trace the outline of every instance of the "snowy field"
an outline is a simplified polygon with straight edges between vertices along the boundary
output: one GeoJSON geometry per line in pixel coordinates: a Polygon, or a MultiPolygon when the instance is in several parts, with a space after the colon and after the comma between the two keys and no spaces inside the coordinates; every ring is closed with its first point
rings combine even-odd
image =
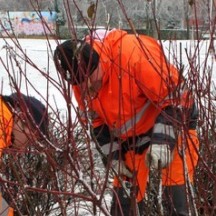
{"type": "MultiPolygon", "coordinates": [[[[57,72],[56,72],[52,58],[52,53],[56,46],[57,42],[53,40],[45,40],[19,39],[16,43],[20,42],[18,47],[14,42],[9,39],[0,39],[0,75],[1,85],[0,83],[1,94],[9,94],[12,92],[9,74],[13,74],[17,82],[22,93],[26,93],[39,99],[43,102],[47,100],[54,111],[58,110],[64,113],[66,110],[66,103],[60,89],[58,84],[60,83],[57,72]],[[47,78],[41,73],[49,75],[53,82],[47,82],[47,78]],[[10,58],[13,58],[17,59],[17,63],[10,64],[10,58]],[[30,64],[26,62],[25,53],[31,62],[30,64]],[[20,67],[24,74],[20,75],[20,67]],[[19,49],[20,46],[24,52],[19,49]]],[[[209,45],[209,40],[199,42],[195,41],[162,41],[163,47],[168,59],[172,62],[182,62],[186,71],[188,69],[189,61],[197,65],[197,69],[200,74],[204,74],[207,68],[215,68],[215,55],[208,53],[209,45]]],[[[86,204],[84,202],[85,207],[79,213],[80,216],[89,216],[92,214],[85,213],[86,204]]],[[[213,81],[216,77],[216,74],[213,69],[213,81]]],[[[76,102],[73,98],[72,103],[76,108],[76,102]]],[[[76,114],[73,111],[74,119],[76,114]]],[[[110,200],[109,196],[106,200],[110,200]]],[[[102,216],[101,212],[99,216],[102,216]]]]}
{"type": "MultiPolygon", "coordinates": [[[[59,87],[60,82],[53,61],[53,50],[55,49],[57,42],[53,40],[44,40],[38,39],[34,40],[30,39],[20,39],[14,42],[10,39],[5,39],[0,38],[0,56],[1,60],[0,65],[0,76],[1,82],[0,86],[1,90],[1,94],[10,94],[12,91],[9,79],[9,74],[16,78],[16,82],[19,83],[19,88],[23,94],[28,94],[34,96],[39,99],[43,102],[48,100],[51,108],[64,112],[65,111],[66,105],[64,98],[62,95],[62,91],[59,87]],[[47,75],[54,81],[48,82],[46,77],[41,74],[43,73],[47,75]],[[10,58],[16,58],[19,68],[15,62],[11,63],[10,58]],[[28,63],[27,63],[25,55],[28,57],[28,63]],[[21,68],[22,74],[18,71],[20,71],[19,67],[21,68]],[[54,84],[51,82],[56,82],[54,84]]],[[[75,100],[72,104],[76,104],[75,100]]]]}
{"type": "MultiPolygon", "coordinates": [[[[5,40],[0,38],[0,59],[6,64],[11,62],[8,62],[8,52],[6,52],[6,48],[8,48],[8,44],[12,48],[14,53],[18,56],[19,65],[25,73],[30,83],[34,85],[35,90],[28,84],[26,84],[26,80],[22,78],[19,88],[24,93],[29,92],[27,93],[38,98],[45,98],[48,96],[49,103],[55,108],[60,110],[64,110],[66,106],[64,99],[61,93],[56,86],[51,83],[47,83],[47,79],[40,74],[39,70],[47,74],[52,78],[58,83],[59,83],[58,77],[54,65],[52,58],[52,53],[56,46],[57,42],[53,40],[46,41],[48,40],[34,39],[36,40],[28,39],[19,39],[18,41],[23,51],[37,68],[37,69],[27,63],[22,59],[24,55],[19,49],[16,44],[9,39],[5,40]]],[[[186,71],[188,68],[189,62],[188,58],[190,58],[198,67],[200,74],[205,73],[206,67],[207,69],[206,62],[209,68],[215,67],[215,56],[211,54],[207,56],[208,51],[209,47],[209,41],[205,40],[198,43],[197,41],[174,41],[170,43],[170,41],[162,41],[163,47],[168,59],[172,62],[182,62],[186,71]]],[[[11,75],[13,70],[18,80],[20,76],[18,68],[13,63],[13,69],[11,69],[11,66],[6,66],[7,70],[6,71],[5,67],[0,61],[0,76],[1,84],[0,86],[2,94],[11,94],[11,89],[8,77],[8,73],[7,71],[9,68],[11,75]]],[[[213,79],[216,79],[216,73],[213,73],[213,79]]],[[[73,103],[76,107],[76,103],[74,100],[73,103]]]]}

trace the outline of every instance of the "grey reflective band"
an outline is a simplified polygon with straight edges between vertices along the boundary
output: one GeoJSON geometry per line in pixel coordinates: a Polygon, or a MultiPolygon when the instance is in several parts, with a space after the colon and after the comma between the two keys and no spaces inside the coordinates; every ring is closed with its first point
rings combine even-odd
{"type": "Polygon", "coordinates": [[[102,152],[106,155],[107,155],[112,152],[119,150],[119,148],[120,144],[116,142],[111,142],[113,143],[108,143],[103,145],[101,148],[102,152]]]}
{"type": "Polygon", "coordinates": [[[155,134],[164,134],[169,136],[173,138],[174,139],[175,139],[175,135],[173,126],[172,125],[168,125],[160,123],[156,123],[154,127],[153,132],[155,134]]]}
{"type": "Polygon", "coordinates": [[[148,109],[151,104],[150,100],[149,102],[148,100],[147,102],[139,112],[135,114],[135,115],[119,128],[115,129],[114,128],[114,132],[113,130],[115,136],[120,136],[118,135],[122,134],[120,135],[125,134],[131,129],[134,128],[134,127],[140,120],[144,114],[147,109],[148,109]]]}

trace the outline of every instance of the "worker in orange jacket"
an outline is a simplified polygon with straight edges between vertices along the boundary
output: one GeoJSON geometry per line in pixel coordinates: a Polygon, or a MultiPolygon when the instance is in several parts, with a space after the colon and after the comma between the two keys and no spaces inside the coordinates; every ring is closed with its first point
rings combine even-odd
{"type": "MultiPolygon", "coordinates": [[[[19,92],[18,93],[14,93],[8,96],[4,95],[0,95],[0,156],[2,157],[6,154],[13,154],[14,151],[18,151],[22,152],[33,142],[40,139],[45,135],[47,135],[48,129],[48,121],[47,110],[43,104],[40,101],[33,97],[24,95],[19,92]]],[[[13,208],[13,202],[9,203],[11,200],[4,199],[4,195],[2,196],[0,189],[0,215],[9,216],[15,215],[16,209],[13,208]]],[[[4,179],[5,178],[1,177],[1,184],[4,184],[4,179]]],[[[4,176],[4,173],[1,174],[4,176]]]]}
{"type": "Polygon", "coordinates": [[[168,62],[161,46],[156,40],[147,36],[131,34],[121,30],[114,30],[101,33],[94,32],[82,40],[68,40],[57,46],[54,55],[55,65],[60,74],[71,83],[78,103],[82,121],[88,123],[91,118],[92,133],[108,163],[105,165],[113,169],[116,175],[113,183],[115,191],[111,207],[111,215],[137,215],[137,204],[141,216],[145,214],[143,202],[150,170],[161,172],[162,183],[164,187],[164,194],[169,204],[169,215],[189,215],[190,212],[186,189],[187,184],[193,184],[193,177],[198,158],[199,143],[196,130],[198,113],[192,94],[185,80],[176,67],[168,62]],[[132,185],[133,191],[129,196],[125,196],[125,180],[132,185]],[[137,202],[133,205],[134,193],[137,202]]]}

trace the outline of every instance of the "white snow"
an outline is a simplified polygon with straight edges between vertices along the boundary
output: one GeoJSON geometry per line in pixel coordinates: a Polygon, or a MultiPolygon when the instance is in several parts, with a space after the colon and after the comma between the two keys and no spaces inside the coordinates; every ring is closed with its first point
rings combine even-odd
{"type": "MultiPolygon", "coordinates": [[[[53,40],[38,39],[34,40],[30,39],[18,39],[18,42],[14,40],[14,42],[10,39],[4,39],[0,38],[0,83],[1,81],[0,88],[1,94],[10,94],[13,90],[10,84],[9,74],[16,78],[17,83],[19,83],[19,88],[23,94],[28,94],[34,96],[42,101],[43,103],[48,100],[50,107],[48,107],[62,112],[66,112],[66,103],[62,93],[61,85],[53,61],[53,51],[57,45],[57,41],[53,40]],[[21,76],[20,71],[15,62],[11,63],[10,58],[16,58],[19,66],[23,73],[21,76]],[[47,79],[42,73],[50,77],[53,81],[47,82],[47,79]],[[27,64],[25,54],[28,58],[28,62],[27,64]],[[2,64],[2,60],[3,61],[5,65],[2,64]]],[[[72,103],[76,108],[76,102],[72,97],[72,103]]]]}

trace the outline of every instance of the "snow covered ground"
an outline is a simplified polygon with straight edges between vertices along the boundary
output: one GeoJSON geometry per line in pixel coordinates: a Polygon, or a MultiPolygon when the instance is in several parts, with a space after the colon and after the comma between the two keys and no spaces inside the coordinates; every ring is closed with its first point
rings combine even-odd
{"type": "MultiPolygon", "coordinates": [[[[55,40],[29,39],[18,39],[18,42],[14,42],[10,39],[4,39],[0,38],[0,56],[1,60],[6,64],[8,60],[8,52],[6,55],[6,49],[10,46],[13,50],[16,55],[21,56],[21,60],[18,56],[19,65],[26,74],[27,79],[28,77],[29,83],[33,83],[35,90],[28,84],[27,86],[25,79],[22,79],[20,86],[20,90],[24,93],[29,92],[27,93],[31,95],[40,98],[49,96],[49,103],[60,110],[64,110],[66,106],[64,98],[59,90],[55,86],[50,83],[48,84],[46,78],[38,71],[40,70],[45,73],[49,74],[58,84],[59,80],[53,63],[52,56],[52,52],[55,48],[57,43],[55,40]],[[19,50],[19,46],[20,46],[25,53],[32,62],[37,68],[37,69],[25,62],[24,58],[24,54],[19,50]],[[19,42],[19,45],[15,45],[19,42]],[[35,92],[38,91],[39,93],[35,92]]],[[[209,46],[209,40],[199,42],[197,41],[174,41],[170,43],[170,41],[161,41],[165,52],[168,58],[171,62],[183,62],[186,71],[189,68],[188,57],[197,65],[200,67],[200,73],[203,73],[203,67],[208,68],[205,64],[206,62],[209,67],[215,67],[215,56],[211,55],[207,57],[209,46]]],[[[8,73],[2,63],[0,61],[0,76],[1,84],[0,86],[2,94],[7,94],[11,93],[11,89],[8,77],[8,73]]],[[[16,75],[17,79],[20,78],[18,67],[14,67],[13,70],[16,75]]],[[[213,78],[216,78],[216,73],[213,73],[213,78]]],[[[75,100],[73,100],[73,104],[76,106],[75,100]]],[[[11,68],[11,66],[7,66],[7,68],[11,68]]],[[[10,69],[10,73],[12,73],[12,69],[10,69]]]]}
{"type": "MultiPolygon", "coordinates": [[[[52,55],[57,43],[55,40],[44,40],[38,39],[34,40],[30,39],[20,39],[17,41],[13,41],[10,39],[5,39],[0,38],[0,56],[1,60],[0,65],[0,78],[1,82],[0,86],[1,90],[1,94],[9,94],[12,92],[8,71],[14,77],[16,77],[16,82],[20,83],[19,88],[23,94],[28,94],[34,96],[39,99],[43,102],[47,100],[48,96],[48,101],[51,107],[55,107],[56,110],[65,111],[66,105],[64,98],[62,95],[62,90],[57,87],[60,83],[53,61],[52,55]],[[16,55],[16,59],[20,68],[23,73],[21,74],[19,69],[14,62],[11,65],[10,58],[14,58],[16,55]],[[43,73],[47,74],[51,79],[56,80],[56,83],[48,82],[46,77],[41,74],[43,73]],[[26,63],[25,53],[28,58],[30,63],[26,63]],[[2,60],[3,61],[5,65],[2,64],[2,60]],[[10,49],[10,52],[7,51],[10,49]]],[[[77,104],[74,100],[72,104],[77,104]]]]}
{"type": "MultiPolygon", "coordinates": [[[[29,95],[34,96],[44,102],[48,96],[49,105],[55,110],[59,110],[64,113],[66,110],[66,102],[61,92],[58,88],[60,83],[52,58],[52,52],[55,48],[57,43],[53,40],[29,39],[20,39],[15,43],[10,39],[4,39],[0,38],[0,88],[1,94],[10,94],[12,90],[10,82],[9,75],[14,73],[14,75],[21,91],[26,94],[28,92],[29,95]],[[46,77],[42,73],[48,74],[53,80],[53,85],[50,81],[48,84],[46,77]],[[17,64],[10,64],[10,58],[14,58],[15,56],[17,60],[17,64]],[[26,58],[24,56],[25,53],[32,62],[31,64],[26,63],[26,58]],[[20,77],[19,66],[24,72],[26,79],[23,78],[23,73],[20,77]],[[17,47],[21,47],[24,53],[17,47]],[[20,45],[14,45],[19,42],[20,45]],[[10,56],[7,51],[10,50],[10,56]]],[[[162,41],[165,53],[167,54],[168,59],[173,62],[182,62],[186,71],[189,67],[189,60],[197,66],[197,70],[200,74],[204,74],[208,68],[215,68],[215,56],[208,53],[209,45],[209,41],[208,40],[199,42],[197,41],[162,41]]],[[[89,215],[85,210],[88,205],[84,203],[83,211],[79,212],[80,216],[89,215]]],[[[76,108],[76,101],[72,98],[72,103],[76,108]]],[[[215,80],[216,74],[213,69],[213,80],[215,80]]],[[[73,111],[74,119],[76,114],[73,111]]],[[[110,196],[106,198],[110,201],[110,196]]]]}

